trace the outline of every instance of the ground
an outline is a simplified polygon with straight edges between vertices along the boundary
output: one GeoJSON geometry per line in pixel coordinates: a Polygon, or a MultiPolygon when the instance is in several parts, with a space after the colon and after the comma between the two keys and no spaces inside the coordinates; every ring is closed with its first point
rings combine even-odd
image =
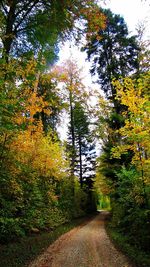
{"type": "Polygon", "coordinates": [[[110,240],[105,230],[104,224],[107,217],[109,213],[103,211],[85,225],[80,226],[75,228],[62,236],[50,246],[45,253],[40,256],[33,262],[28,267],[133,267],[126,257],[114,247],[113,243],[110,240]]]}

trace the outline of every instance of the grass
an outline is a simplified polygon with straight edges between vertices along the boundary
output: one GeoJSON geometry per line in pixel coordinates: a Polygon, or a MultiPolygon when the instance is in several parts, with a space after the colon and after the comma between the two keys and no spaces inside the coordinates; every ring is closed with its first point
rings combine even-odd
{"type": "Polygon", "coordinates": [[[146,254],[145,252],[140,250],[139,248],[135,247],[134,246],[129,244],[129,240],[127,236],[123,236],[121,233],[117,232],[117,230],[111,227],[112,226],[108,223],[106,226],[106,229],[108,234],[116,247],[124,253],[131,261],[135,267],[150,267],[150,255],[146,254]]]}
{"type": "Polygon", "coordinates": [[[91,216],[88,216],[90,217],[76,219],[73,221],[69,223],[60,226],[50,232],[45,232],[37,234],[35,234],[32,236],[25,237],[16,242],[10,243],[6,245],[0,245],[0,266],[3,267],[23,267],[28,266],[28,264],[40,254],[45,251],[47,247],[55,241],[58,237],[67,232],[76,226],[85,223],[86,220],[91,218],[91,216]]]}

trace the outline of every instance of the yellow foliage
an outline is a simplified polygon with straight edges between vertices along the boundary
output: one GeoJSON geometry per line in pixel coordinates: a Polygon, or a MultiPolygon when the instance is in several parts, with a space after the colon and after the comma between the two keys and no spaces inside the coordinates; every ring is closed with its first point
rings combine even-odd
{"type": "Polygon", "coordinates": [[[48,102],[44,101],[42,96],[38,96],[36,92],[29,92],[29,90],[25,90],[27,91],[23,94],[25,94],[28,96],[25,102],[23,103],[22,104],[23,108],[20,113],[21,114],[16,114],[15,118],[14,119],[17,124],[21,124],[27,122],[32,122],[36,119],[34,119],[34,115],[43,111],[48,115],[52,114],[49,108],[47,109],[48,105],[49,106],[48,102]]]}
{"type": "Polygon", "coordinates": [[[40,121],[35,125],[29,125],[27,129],[26,130],[21,132],[17,135],[15,140],[11,143],[11,150],[15,156],[15,159],[21,163],[27,166],[32,166],[33,170],[40,176],[49,177],[54,177],[58,180],[63,178],[65,174],[65,170],[67,166],[67,164],[63,156],[63,148],[61,147],[60,146],[59,142],[53,142],[50,136],[44,136],[42,128],[42,122],[40,121]]]}
{"type": "Polygon", "coordinates": [[[122,137],[122,142],[119,146],[112,148],[112,153],[113,157],[119,158],[122,153],[126,153],[129,149],[134,152],[134,156],[132,160],[133,164],[135,164],[139,169],[143,171],[146,178],[146,182],[150,184],[150,160],[149,162],[150,154],[150,100],[148,90],[148,86],[149,86],[147,81],[150,80],[150,72],[141,76],[137,81],[130,78],[125,78],[121,81],[114,81],[113,84],[117,91],[117,99],[119,99],[122,104],[128,106],[128,112],[126,113],[125,126],[120,128],[119,132],[122,137]]]}

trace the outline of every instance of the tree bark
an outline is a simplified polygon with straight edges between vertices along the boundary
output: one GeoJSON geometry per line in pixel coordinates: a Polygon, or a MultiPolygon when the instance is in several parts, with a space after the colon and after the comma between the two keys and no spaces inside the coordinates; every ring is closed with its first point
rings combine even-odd
{"type": "Polygon", "coordinates": [[[80,168],[80,185],[82,189],[83,185],[83,176],[82,163],[82,152],[81,147],[82,149],[81,144],[81,139],[79,135],[79,154],[80,168]]]}
{"type": "Polygon", "coordinates": [[[7,18],[6,23],[6,29],[3,40],[4,51],[3,56],[4,54],[7,59],[8,62],[8,58],[10,51],[12,43],[15,37],[15,32],[13,32],[13,27],[16,17],[15,13],[16,9],[17,1],[15,0],[11,3],[7,18]]]}

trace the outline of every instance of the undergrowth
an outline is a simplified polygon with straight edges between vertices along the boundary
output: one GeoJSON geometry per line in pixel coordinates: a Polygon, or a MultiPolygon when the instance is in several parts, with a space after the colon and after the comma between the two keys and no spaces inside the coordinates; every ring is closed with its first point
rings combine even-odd
{"type": "Polygon", "coordinates": [[[116,247],[122,251],[125,255],[127,255],[132,262],[135,267],[150,267],[150,255],[149,255],[136,246],[131,245],[128,236],[124,236],[114,228],[111,225],[111,223],[107,223],[106,228],[108,234],[116,247]]]}

